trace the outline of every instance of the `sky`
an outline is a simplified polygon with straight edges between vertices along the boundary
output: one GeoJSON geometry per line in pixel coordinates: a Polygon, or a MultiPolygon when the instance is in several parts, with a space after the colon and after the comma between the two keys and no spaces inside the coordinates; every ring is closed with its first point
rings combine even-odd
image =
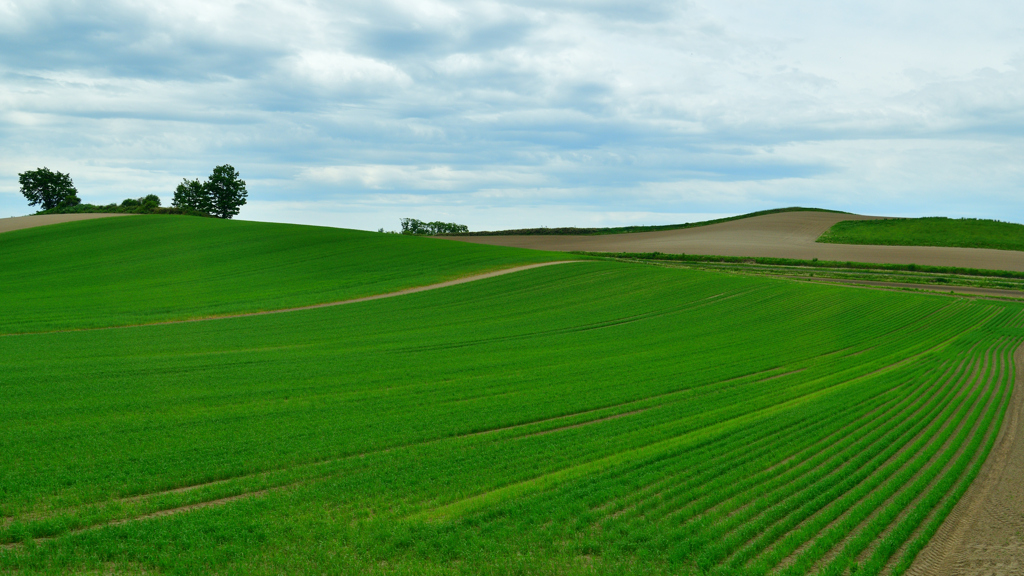
{"type": "Polygon", "coordinates": [[[70,174],[84,203],[103,204],[156,193],[166,206],[182,178],[206,178],[216,165],[232,164],[247,183],[248,201],[237,218],[375,230],[397,230],[400,217],[456,222],[477,230],[546,226],[601,226],[680,223],[785,206],[820,207],[873,215],[975,217],[1024,223],[1024,3],[1017,1],[703,1],[609,0],[445,1],[441,0],[213,1],[0,0],[0,218],[33,213],[19,190],[18,173],[44,166],[70,174]]]}

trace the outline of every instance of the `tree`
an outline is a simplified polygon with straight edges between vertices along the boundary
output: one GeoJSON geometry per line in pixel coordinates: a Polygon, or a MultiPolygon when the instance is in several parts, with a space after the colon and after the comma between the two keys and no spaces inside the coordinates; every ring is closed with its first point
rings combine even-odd
{"type": "Polygon", "coordinates": [[[146,196],[136,199],[125,199],[120,206],[127,208],[142,208],[150,211],[160,207],[161,201],[159,197],[153,194],[150,194],[146,196]]]}
{"type": "Polygon", "coordinates": [[[247,193],[245,181],[241,180],[237,171],[229,164],[216,167],[206,182],[185,179],[176,189],[172,202],[172,206],[209,214],[228,219],[238,214],[241,206],[246,203],[247,193]]]}
{"type": "Polygon", "coordinates": [[[237,171],[230,165],[226,164],[215,168],[204,186],[212,208],[211,213],[221,218],[229,219],[238,214],[240,207],[246,203],[247,194],[245,181],[241,180],[237,171]]]}
{"type": "Polygon", "coordinates": [[[182,183],[176,188],[172,201],[172,206],[174,207],[192,210],[205,213],[211,213],[212,207],[207,192],[202,182],[197,179],[192,180],[184,179],[182,183]]]}
{"type": "Polygon", "coordinates": [[[425,227],[426,223],[414,218],[401,218],[400,222],[402,234],[413,235],[421,234],[425,233],[425,227]]]}
{"type": "Polygon", "coordinates": [[[160,199],[157,195],[153,194],[148,195],[139,199],[141,205],[145,207],[150,209],[154,209],[160,207],[161,203],[160,199]]]}
{"type": "Polygon", "coordinates": [[[47,210],[59,207],[66,207],[75,206],[81,203],[70,176],[64,173],[51,171],[44,167],[36,170],[19,173],[19,181],[21,185],[21,192],[29,201],[29,206],[40,205],[43,210],[47,210]]]}

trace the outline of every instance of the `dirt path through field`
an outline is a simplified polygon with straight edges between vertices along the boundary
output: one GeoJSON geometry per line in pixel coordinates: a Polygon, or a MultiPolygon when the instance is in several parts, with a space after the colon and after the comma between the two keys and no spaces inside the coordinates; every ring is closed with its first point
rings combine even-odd
{"type": "Polygon", "coordinates": [[[539,263],[498,270],[464,277],[439,283],[405,289],[393,292],[345,300],[298,307],[234,314],[138,324],[89,328],[78,328],[40,332],[32,332],[0,334],[0,336],[12,336],[115,329],[176,324],[246,317],[308,310],[356,303],[394,297],[442,288],[471,282],[527,270],[554,265],[584,262],[587,260],[566,260],[539,263]]]}
{"type": "Polygon", "coordinates": [[[1015,351],[1016,375],[1010,405],[995,445],[978,476],[908,571],[909,576],[958,576],[963,575],[1010,576],[1024,574],[1024,432],[1021,428],[1024,423],[1024,344],[1015,351]]]}
{"type": "Polygon", "coordinates": [[[820,212],[784,212],[688,229],[640,233],[585,236],[474,236],[444,237],[458,241],[558,251],[628,252],[637,253],[651,252],[782,258],[905,264],[1024,271],[1024,252],[1004,250],[910,246],[876,246],[815,243],[816,239],[838,221],[876,219],[880,217],[820,212]]]}
{"type": "Polygon", "coordinates": [[[18,217],[0,218],[0,233],[16,230],[66,222],[95,219],[100,218],[126,216],[132,216],[135,214],[105,213],[86,213],[84,214],[65,214],[43,215],[35,215],[18,217]]]}

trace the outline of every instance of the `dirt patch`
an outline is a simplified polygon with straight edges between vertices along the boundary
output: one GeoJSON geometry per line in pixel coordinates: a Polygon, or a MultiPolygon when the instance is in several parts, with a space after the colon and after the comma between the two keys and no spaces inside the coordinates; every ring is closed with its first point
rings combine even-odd
{"type": "Polygon", "coordinates": [[[1015,351],[1016,374],[1010,405],[995,445],[977,477],[934,536],[919,555],[906,574],[926,576],[980,575],[1007,576],[1024,573],[1024,430],[1020,430],[1024,422],[1024,344],[1015,351]]]}
{"type": "Polygon", "coordinates": [[[815,243],[816,239],[838,221],[876,219],[880,217],[816,212],[788,212],[749,218],[695,228],[655,232],[584,236],[518,236],[444,237],[458,241],[558,251],[629,252],[634,253],[656,252],[748,257],[765,257],[904,264],[1024,271],[1024,252],[1003,250],[909,246],[876,246],[815,243]]]}
{"type": "Polygon", "coordinates": [[[82,220],[88,220],[100,218],[124,216],[132,216],[135,214],[111,213],[87,213],[83,214],[66,214],[38,215],[4,218],[0,218],[0,233],[39,226],[82,220]]]}

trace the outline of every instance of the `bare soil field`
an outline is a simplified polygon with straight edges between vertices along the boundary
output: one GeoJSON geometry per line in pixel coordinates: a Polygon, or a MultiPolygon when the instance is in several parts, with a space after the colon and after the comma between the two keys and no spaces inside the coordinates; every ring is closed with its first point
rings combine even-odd
{"type": "Polygon", "coordinates": [[[1010,405],[995,445],[977,477],[907,573],[914,576],[935,576],[974,575],[1007,576],[1024,574],[1024,432],[1021,428],[1024,412],[1024,345],[1016,351],[1014,357],[1016,366],[1015,383],[1010,405]]]}
{"type": "Polygon", "coordinates": [[[878,263],[911,264],[1019,271],[1024,271],[1024,252],[987,249],[905,246],[877,246],[815,243],[816,239],[838,221],[876,219],[881,217],[820,212],[786,212],[749,218],[694,228],[658,232],[581,236],[463,236],[446,238],[468,242],[558,251],[627,252],[639,253],[652,252],[805,259],[878,263]]]}
{"type": "Polygon", "coordinates": [[[106,213],[85,213],[83,214],[64,214],[42,215],[34,215],[18,217],[0,218],[0,233],[39,226],[75,221],[118,216],[130,216],[134,214],[106,213]]]}

